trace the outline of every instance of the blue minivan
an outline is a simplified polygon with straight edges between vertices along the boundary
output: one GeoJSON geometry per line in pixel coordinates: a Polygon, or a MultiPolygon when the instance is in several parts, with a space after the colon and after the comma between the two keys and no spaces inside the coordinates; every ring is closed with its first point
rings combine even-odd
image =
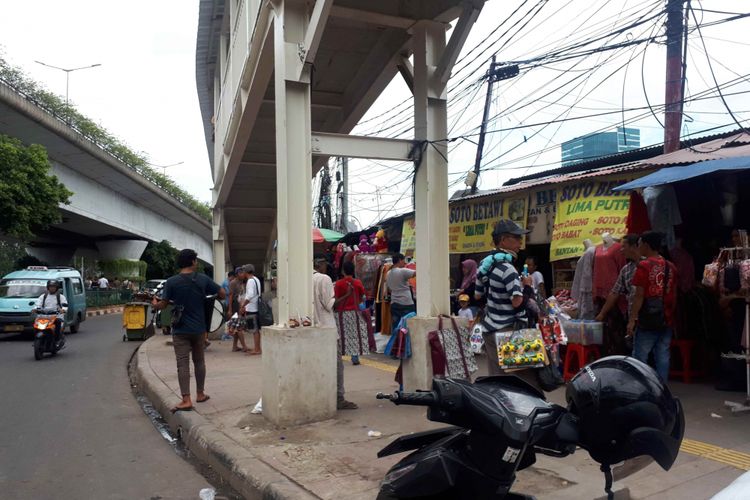
{"type": "Polygon", "coordinates": [[[80,325],[86,318],[86,302],[85,289],[81,275],[77,270],[71,267],[31,266],[23,270],[15,271],[8,274],[0,280],[0,334],[29,331],[33,328],[33,316],[32,312],[39,296],[45,293],[47,281],[53,279],[60,281],[63,285],[61,290],[68,302],[68,310],[65,317],[65,325],[71,333],[76,333],[80,325]]]}

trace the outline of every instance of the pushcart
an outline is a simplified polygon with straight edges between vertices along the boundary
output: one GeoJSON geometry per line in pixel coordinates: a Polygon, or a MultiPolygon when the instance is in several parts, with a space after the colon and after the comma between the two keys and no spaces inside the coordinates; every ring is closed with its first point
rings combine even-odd
{"type": "Polygon", "coordinates": [[[123,311],[123,327],[125,330],[122,341],[139,340],[145,340],[152,335],[154,330],[153,323],[153,317],[149,322],[149,312],[150,304],[147,302],[132,302],[125,305],[123,311]]]}

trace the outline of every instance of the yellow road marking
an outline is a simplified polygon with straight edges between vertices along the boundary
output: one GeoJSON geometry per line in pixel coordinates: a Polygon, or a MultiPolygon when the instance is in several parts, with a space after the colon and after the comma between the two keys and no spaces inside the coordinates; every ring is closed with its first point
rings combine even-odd
{"type": "MultiPolygon", "coordinates": [[[[360,363],[365,366],[367,366],[391,373],[396,373],[398,367],[369,359],[365,357],[360,356],[360,363]]],[[[342,356],[342,359],[347,362],[351,360],[351,356],[342,356]]]]}
{"type": "MultiPolygon", "coordinates": [[[[680,451],[728,465],[736,468],[742,470],[750,471],[750,454],[724,448],[704,442],[684,438],[681,446],[680,451]]],[[[360,357],[360,364],[388,372],[393,373],[397,372],[397,367],[392,365],[369,359],[365,357],[360,357]]],[[[351,361],[351,356],[342,356],[343,361],[351,361]]]]}
{"type": "Polygon", "coordinates": [[[729,465],[742,470],[750,471],[750,454],[728,449],[702,442],[689,439],[683,439],[681,451],[729,465]]]}

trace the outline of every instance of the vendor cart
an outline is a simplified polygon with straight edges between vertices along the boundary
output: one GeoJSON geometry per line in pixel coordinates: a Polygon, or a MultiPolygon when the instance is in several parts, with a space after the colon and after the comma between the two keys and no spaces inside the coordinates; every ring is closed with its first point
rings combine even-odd
{"type": "Polygon", "coordinates": [[[154,330],[153,323],[153,319],[149,320],[149,314],[150,304],[147,302],[132,302],[125,305],[123,311],[123,327],[126,331],[123,335],[123,341],[136,340],[145,340],[152,335],[154,330]]]}

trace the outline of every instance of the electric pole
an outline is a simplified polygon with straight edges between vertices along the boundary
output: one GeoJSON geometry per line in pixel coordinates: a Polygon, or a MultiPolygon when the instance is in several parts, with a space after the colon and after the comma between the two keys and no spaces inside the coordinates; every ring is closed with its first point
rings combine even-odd
{"type": "Polygon", "coordinates": [[[338,183],[337,190],[337,209],[338,215],[337,226],[337,230],[344,233],[348,233],[348,221],[349,217],[348,196],[348,158],[340,157],[339,159],[341,170],[336,172],[336,179],[338,183]]]}
{"type": "Polygon", "coordinates": [[[667,39],[665,107],[664,154],[680,149],[680,137],[682,121],[684,94],[686,61],[684,55],[683,39],[686,35],[687,25],[684,5],[686,0],[667,0],[667,14],[666,29],[667,39]]]}
{"type": "Polygon", "coordinates": [[[483,115],[477,149],[474,167],[474,179],[471,189],[472,194],[476,193],[482,158],[486,132],[489,116],[490,107],[492,99],[493,87],[493,83],[503,80],[515,77],[519,74],[519,67],[516,65],[509,66],[496,63],[496,57],[493,55],[487,74],[488,85],[483,115]]]}

